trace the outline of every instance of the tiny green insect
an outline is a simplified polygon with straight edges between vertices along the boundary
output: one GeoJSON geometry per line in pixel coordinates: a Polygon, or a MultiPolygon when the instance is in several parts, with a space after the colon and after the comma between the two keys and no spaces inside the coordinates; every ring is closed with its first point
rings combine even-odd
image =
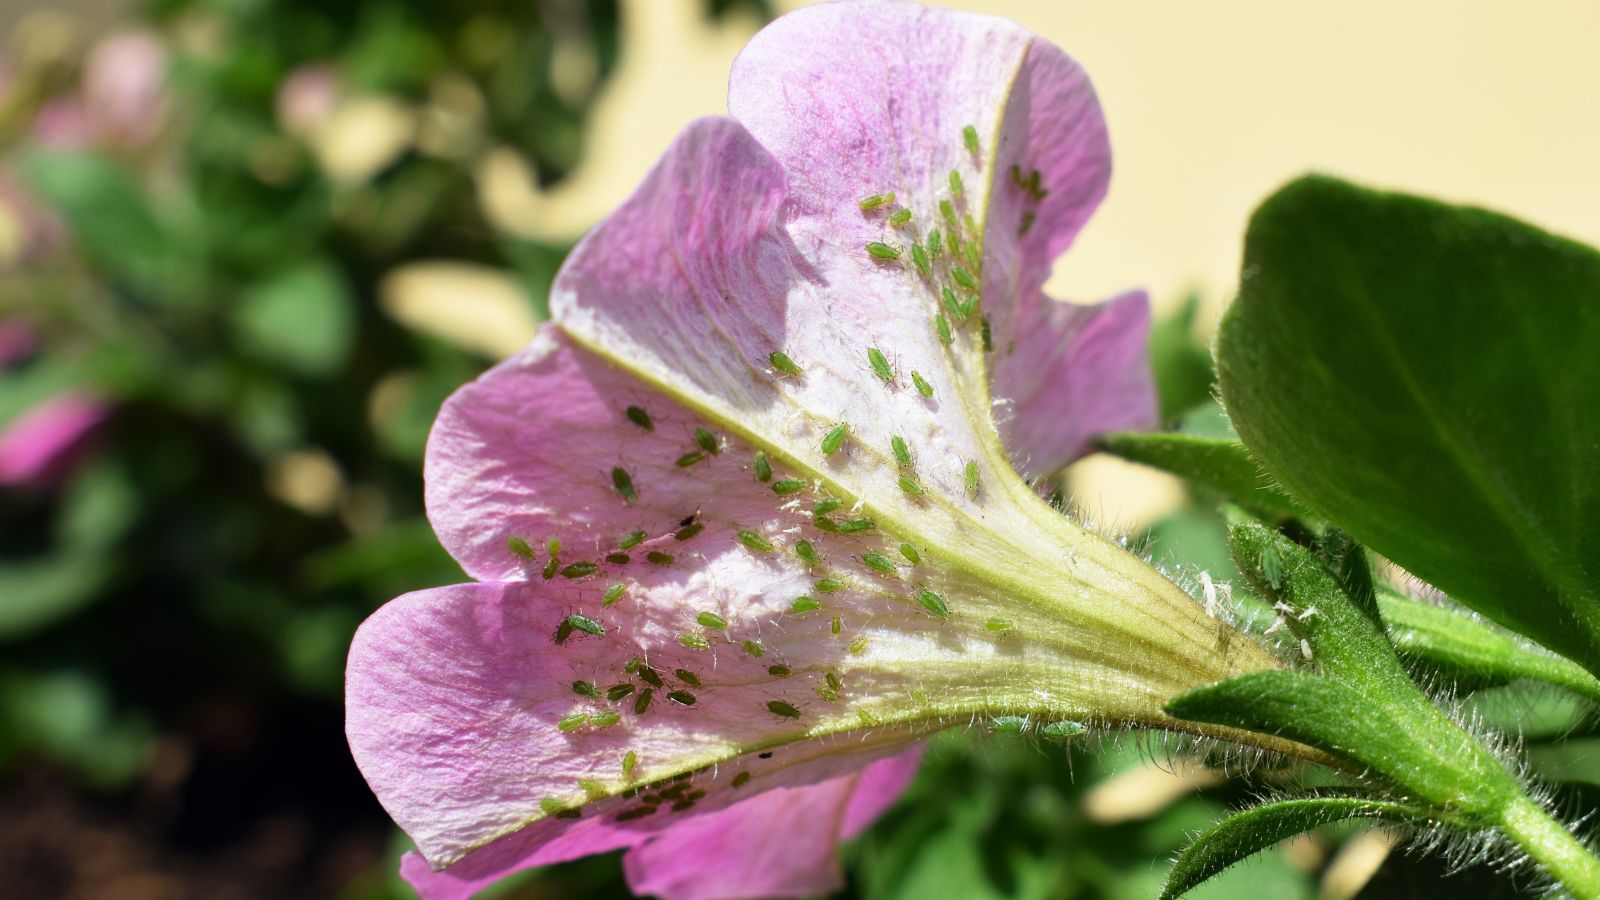
{"type": "Polygon", "coordinates": [[[891,436],[891,448],[894,456],[901,467],[910,467],[912,464],[912,460],[907,443],[902,437],[898,435],[891,436]]]}
{"type": "Polygon", "coordinates": [[[784,495],[798,493],[806,488],[807,482],[802,480],[789,478],[780,480],[772,483],[771,488],[775,494],[784,495]]]}
{"type": "Polygon", "coordinates": [[[914,479],[903,475],[898,477],[898,484],[902,491],[907,494],[913,496],[922,496],[924,493],[924,488],[914,479]]]}
{"type": "Polygon", "coordinates": [[[626,501],[633,502],[638,498],[630,474],[620,466],[612,469],[612,479],[614,487],[626,501]]]}
{"type": "Polygon", "coordinates": [[[632,560],[628,554],[620,552],[613,552],[606,555],[605,559],[609,563],[620,565],[626,565],[632,560]]]}
{"type": "Polygon", "coordinates": [[[903,208],[891,214],[888,218],[888,223],[894,227],[901,227],[910,222],[914,213],[908,208],[903,208]]]}
{"type": "Polygon", "coordinates": [[[781,717],[797,719],[801,716],[800,711],[795,707],[789,703],[781,700],[772,700],[767,702],[766,707],[770,712],[781,717]]]}
{"type": "Polygon", "coordinates": [[[742,771],[735,775],[731,782],[731,787],[735,789],[739,788],[748,783],[752,776],[748,771],[742,771]]]}
{"type": "Polygon", "coordinates": [[[964,473],[965,488],[968,494],[975,495],[979,488],[979,471],[976,461],[970,461],[965,464],[964,473]]]}
{"type": "Polygon", "coordinates": [[[1000,632],[1010,630],[1013,626],[1009,620],[1003,618],[995,617],[987,620],[986,624],[986,628],[991,631],[1000,632]]]}
{"type": "Polygon", "coordinates": [[[894,562],[886,556],[876,553],[867,553],[860,558],[869,567],[881,573],[891,575],[898,574],[894,562]]]}
{"type": "Polygon", "coordinates": [[[941,296],[945,310],[949,313],[952,320],[959,322],[965,317],[966,313],[964,306],[950,287],[946,286],[941,289],[941,296]]]}
{"type": "Polygon", "coordinates": [[[624,596],[625,590],[625,586],[619,583],[611,586],[604,592],[602,605],[608,607],[614,605],[624,596]]]}
{"type": "Polygon", "coordinates": [[[931,267],[929,258],[925,249],[920,244],[912,243],[911,248],[912,260],[918,272],[924,276],[931,275],[931,267]]]}
{"type": "Polygon", "coordinates": [[[643,715],[649,707],[653,696],[653,689],[647,688],[638,694],[633,705],[633,710],[636,715],[643,715]]]}
{"type": "Polygon", "coordinates": [[[591,682],[581,680],[572,682],[571,687],[574,693],[593,699],[597,699],[601,696],[597,687],[591,682]]]}
{"type": "Polygon", "coordinates": [[[557,558],[553,557],[546,562],[541,573],[544,580],[550,580],[554,578],[558,571],[559,567],[559,562],[557,558]]]}
{"type": "Polygon", "coordinates": [[[551,558],[558,557],[562,548],[561,541],[557,538],[552,538],[547,541],[546,548],[547,553],[551,558]]]}
{"type": "Polygon", "coordinates": [[[562,576],[569,579],[583,578],[593,574],[598,570],[598,565],[592,562],[582,561],[567,565],[559,571],[562,576]]]}
{"type": "Polygon", "coordinates": [[[847,423],[839,423],[828,431],[821,442],[821,449],[824,455],[831,455],[839,450],[850,428],[847,423]]]}
{"type": "Polygon", "coordinates": [[[859,208],[863,211],[869,211],[881,208],[894,203],[896,196],[894,192],[888,192],[886,193],[873,195],[863,198],[858,201],[859,208]]]}
{"type": "Polygon", "coordinates": [[[589,714],[580,712],[566,715],[559,720],[557,724],[559,730],[563,732],[571,732],[586,724],[589,720],[589,714]]]}
{"type": "Polygon", "coordinates": [[[1023,716],[1006,715],[993,718],[989,724],[989,730],[993,733],[1001,733],[1018,734],[1023,732],[1028,727],[1028,719],[1023,716]]]}
{"type": "Polygon", "coordinates": [[[809,565],[819,565],[820,559],[816,551],[810,541],[801,539],[796,545],[795,548],[796,555],[809,565]]]}
{"type": "Polygon", "coordinates": [[[839,529],[837,523],[829,517],[822,515],[817,515],[813,514],[812,521],[813,526],[823,531],[831,533],[837,533],[839,529]]]}
{"type": "Polygon", "coordinates": [[[768,674],[775,677],[787,677],[792,674],[791,669],[784,665],[772,665],[767,668],[768,674]]]}
{"type": "Polygon", "coordinates": [[[652,667],[640,665],[638,669],[638,673],[640,678],[650,685],[657,688],[663,687],[664,682],[659,673],[652,667]]]}
{"type": "Polygon", "coordinates": [[[941,233],[939,229],[935,227],[930,229],[925,242],[926,251],[930,260],[936,260],[941,257],[943,250],[943,245],[941,233]]]}
{"type": "Polygon", "coordinates": [[[842,617],[838,615],[834,615],[830,623],[830,630],[831,634],[836,636],[842,632],[842,617]]]}
{"type": "Polygon", "coordinates": [[[687,633],[679,636],[678,641],[681,645],[688,649],[699,651],[709,650],[711,646],[708,640],[702,636],[697,634],[687,633]]]}
{"type": "Polygon", "coordinates": [[[979,151],[979,142],[978,133],[976,127],[970,124],[965,126],[962,131],[963,143],[969,153],[976,155],[979,151]]]}
{"type": "Polygon", "coordinates": [[[686,706],[693,706],[696,702],[696,696],[686,691],[676,690],[667,694],[667,698],[673,702],[686,706]]]}
{"type": "Polygon", "coordinates": [[[843,507],[846,503],[841,499],[833,497],[828,497],[815,504],[812,510],[813,515],[824,515],[843,507]]]}
{"type": "Polygon", "coordinates": [[[591,618],[578,614],[571,614],[564,619],[564,623],[579,631],[596,636],[603,636],[606,632],[602,625],[591,618]]]}
{"type": "Polygon", "coordinates": [[[849,652],[853,655],[860,655],[866,648],[868,643],[868,639],[864,634],[855,638],[852,642],[849,648],[849,652]]]}
{"type": "Polygon", "coordinates": [[[629,550],[641,543],[646,539],[647,535],[645,531],[640,530],[628,533],[619,541],[618,546],[620,550],[629,550]]]}
{"type": "Polygon", "coordinates": [[[674,540],[681,542],[689,540],[696,536],[703,531],[705,526],[699,522],[692,522],[692,523],[679,529],[674,534],[674,540]]]}
{"type": "Polygon", "coordinates": [[[716,437],[710,431],[703,427],[696,427],[694,434],[695,443],[708,454],[717,455],[720,451],[716,437]]]}
{"type": "Polygon", "coordinates": [[[1054,740],[1064,740],[1085,734],[1087,730],[1085,726],[1078,722],[1067,720],[1062,720],[1046,724],[1040,732],[1043,737],[1054,740]]]}
{"type": "Polygon", "coordinates": [[[817,610],[821,608],[822,604],[814,598],[806,595],[803,595],[796,598],[792,603],[790,608],[790,612],[795,613],[803,613],[817,610]]]}
{"type": "Polygon", "coordinates": [[[752,639],[747,639],[742,642],[742,646],[745,652],[752,657],[759,658],[765,655],[765,648],[760,642],[752,639]]]}
{"type": "Polygon", "coordinates": [[[819,686],[814,690],[818,697],[826,702],[836,702],[839,698],[838,690],[825,686],[819,686]]]}
{"type": "Polygon", "coordinates": [[[829,687],[837,691],[842,689],[842,682],[840,678],[835,672],[830,671],[825,674],[825,680],[829,687]]]}
{"type": "Polygon", "coordinates": [[[992,352],[993,348],[991,323],[989,317],[986,315],[981,318],[981,331],[982,345],[984,352],[992,352]]]}
{"type": "Polygon", "coordinates": [[[643,662],[639,658],[635,657],[629,659],[622,669],[628,674],[634,674],[640,671],[643,662]]]}
{"type": "Polygon", "coordinates": [[[932,398],[934,393],[932,385],[922,376],[917,371],[913,370],[912,374],[912,378],[915,389],[925,398],[932,398]]]}
{"type": "Polygon", "coordinates": [[[896,260],[900,258],[902,252],[899,248],[883,242],[869,242],[864,247],[872,258],[882,260],[896,260]]]}
{"type": "Polygon", "coordinates": [[[1019,237],[1027,235],[1036,221],[1036,215],[1034,211],[1030,210],[1024,212],[1021,218],[1018,233],[1019,237]]]}
{"type": "Polygon", "coordinates": [[[651,551],[645,555],[648,562],[658,565],[672,565],[675,561],[675,556],[661,551],[651,551]]]}
{"type": "Polygon", "coordinates": [[[626,780],[631,780],[632,776],[637,764],[638,757],[636,751],[630,750],[622,756],[621,767],[622,777],[626,780]]]}
{"type": "Polygon", "coordinates": [[[721,616],[713,612],[707,611],[701,611],[696,617],[696,621],[701,625],[708,628],[719,629],[725,629],[727,626],[727,621],[721,616]]]}
{"type": "Polygon", "coordinates": [[[769,356],[769,361],[775,370],[791,376],[800,376],[803,371],[787,354],[781,351],[773,351],[769,356]]]}
{"type": "Polygon", "coordinates": [[[769,460],[764,452],[757,450],[754,456],[754,470],[758,481],[765,483],[770,482],[772,475],[772,471],[769,460]]]}
{"type": "Polygon", "coordinates": [[[902,542],[898,548],[901,555],[914,565],[920,564],[920,555],[916,548],[909,542],[902,542]]]}
{"type": "Polygon", "coordinates": [[[609,687],[606,692],[607,701],[616,702],[632,694],[636,689],[634,685],[627,683],[619,683],[609,687]]]}
{"type": "Polygon", "coordinates": [[[869,347],[867,355],[872,370],[879,378],[885,381],[892,381],[894,377],[893,370],[882,352],[877,347],[869,347]]]}
{"type": "Polygon", "coordinates": [[[975,277],[963,267],[959,266],[952,266],[950,270],[951,276],[960,286],[968,290],[978,290],[978,283],[975,277]]]}
{"type": "Polygon", "coordinates": [[[653,431],[653,422],[647,411],[640,406],[632,405],[627,407],[625,413],[627,418],[639,427],[647,431],[653,431]]]}
{"type": "Polygon", "coordinates": [[[918,599],[922,606],[930,612],[940,618],[948,618],[950,612],[944,601],[937,593],[926,589],[918,592],[918,599]]]}
{"type": "Polygon", "coordinates": [[[953,337],[949,322],[941,312],[935,316],[936,332],[941,343],[948,345],[952,343],[953,337]]]}
{"type": "Polygon", "coordinates": [[[959,171],[952,169],[949,174],[948,180],[952,196],[958,198],[962,196],[964,192],[964,185],[959,171]]]}
{"type": "Polygon", "coordinates": [[[842,591],[848,586],[844,581],[833,578],[823,578],[814,583],[815,590],[826,593],[842,591]]]}
{"type": "Polygon", "coordinates": [[[737,533],[737,539],[745,547],[755,552],[768,553],[773,551],[773,546],[768,540],[758,533],[750,530],[742,530],[737,533]]]}
{"type": "Polygon", "coordinates": [[[567,806],[565,801],[552,797],[545,797],[540,800],[540,807],[542,812],[553,815],[566,810],[567,806]]]}
{"type": "Polygon", "coordinates": [[[621,721],[621,715],[613,711],[607,711],[591,716],[589,724],[598,728],[605,728],[610,727],[621,721]]]}
{"type": "Polygon", "coordinates": [[[699,451],[693,451],[682,455],[676,459],[675,463],[678,468],[688,468],[702,461],[706,458],[706,454],[699,451]]]}
{"type": "Polygon", "coordinates": [[[514,535],[507,536],[507,548],[516,555],[526,560],[530,560],[535,556],[535,552],[531,545],[524,538],[514,535]]]}
{"type": "Polygon", "coordinates": [[[838,529],[840,533],[850,534],[867,532],[875,529],[876,525],[875,520],[864,518],[857,518],[843,521],[838,524],[838,529]]]}
{"type": "Polygon", "coordinates": [[[940,213],[948,225],[951,230],[948,236],[951,240],[955,239],[955,230],[959,228],[959,220],[953,203],[949,200],[941,200],[939,204],[940,213]]]}

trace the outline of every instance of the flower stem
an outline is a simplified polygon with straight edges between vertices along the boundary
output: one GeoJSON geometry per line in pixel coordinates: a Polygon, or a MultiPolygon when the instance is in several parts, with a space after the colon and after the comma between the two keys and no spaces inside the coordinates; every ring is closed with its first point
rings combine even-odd
{"type": "Polygon", "coordinates": [[[1544,869],[1546,873],[1575,897],[1600,897],[1600,860],[1593,851],[1528,797],[1522,794],[1508,804],[1502,812],[1500,827],[1502,832],[1544,869]]]}

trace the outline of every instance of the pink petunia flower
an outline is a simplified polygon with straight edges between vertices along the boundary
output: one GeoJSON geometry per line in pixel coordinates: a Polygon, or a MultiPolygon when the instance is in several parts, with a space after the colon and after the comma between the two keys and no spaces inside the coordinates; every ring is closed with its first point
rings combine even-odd
{"type": "Polygon", "coordinates": [[[1058,304],[1041,293],[1052,259],[1069,245],[1106,190],[1110,158],[1101,110],[1081,69],[1059,51],[1006,21],[890,2],[812,6],[777,20],[735,62],[728,117],[692,123],[633,196],[574,250],[552,290],[553,318],[531,345],[453,395],[435,423],[426,464],[428,510],[439,537],[475,582],[409,594],[381,608],[358,631],[348,660],[346,729],[356,760],[381,802],[418,844],[401,871],[427,897],[462,897],[512,871],[619,848],[636,892],[691,899],[818,893],[840,883],[834,848],[885,810],[912,776],[925,735],[999,715],[1049,733],[1075,721],[1180,728],[1160,711],[1165,698],[1233,673],[1278,665],[1142,562],[1059,514],[1029,484],[1079,454],[1095,431],[1149,425],[1155,413],[1144,353],[1146,299],[1133,293],[1095,307],[1058,304]]]}
{"type": "Polygon", "coordinates": [[[43,488],[55,483],[76,461],[96,430],[108,416],[108,408],[104,401],[77,391],[67,391],[50,398],[27,410],[0,429],[0,486],[43,488]]]}

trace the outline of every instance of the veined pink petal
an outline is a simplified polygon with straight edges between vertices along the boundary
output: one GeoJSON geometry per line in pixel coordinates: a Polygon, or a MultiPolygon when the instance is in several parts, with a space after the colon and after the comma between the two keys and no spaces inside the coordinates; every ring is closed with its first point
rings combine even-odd
{"type": "Polygon", "coordinates": [[[67,392],[51,398],[25,412],[0,431],[0,485],[39,485],[55,477],[84,444],[92,432],[107,417],[107,407],[102,401],[79,392],[67,392]]]}

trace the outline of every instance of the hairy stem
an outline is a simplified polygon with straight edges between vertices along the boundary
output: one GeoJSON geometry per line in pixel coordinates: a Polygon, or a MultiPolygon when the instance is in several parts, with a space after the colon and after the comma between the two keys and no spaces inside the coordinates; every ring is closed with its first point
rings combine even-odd
{"type": "Polygon", "coordinates": [[[1523,794],[1504,807],[1499,829],[1531,858],[1553,879],[1575,897],[1584,898],[1600,897],[1600,858],[1571,832],[1550,816],[1535,802],[1523,794]]]}

